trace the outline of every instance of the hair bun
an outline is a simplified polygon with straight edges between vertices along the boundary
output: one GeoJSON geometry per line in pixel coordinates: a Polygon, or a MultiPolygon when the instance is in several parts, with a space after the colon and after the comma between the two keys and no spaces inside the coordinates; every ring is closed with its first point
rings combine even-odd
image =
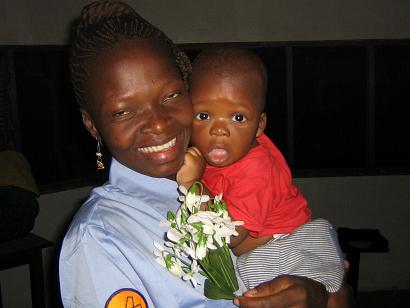
{"type": "Polygon", "coordinates": [[[126,3],[119,1],[102,0],[93,2],[85,6],[82,11],[80,17],[80,21],[78,26],[82,28],[92,26],[105,22],[110,19],[119,17],[120,16],[125,17],[127,16],[140,19],[144,19],[138,15],[132,7],[126,3]]]}

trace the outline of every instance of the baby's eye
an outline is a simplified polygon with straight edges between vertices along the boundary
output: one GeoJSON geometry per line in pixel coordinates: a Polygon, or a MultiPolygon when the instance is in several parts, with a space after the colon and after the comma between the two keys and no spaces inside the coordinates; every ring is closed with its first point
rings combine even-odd
{"type": "Polygon", "coordinates": [[[238,122],[243,122],[247,120],[246,116],[240,113],[238,113],[234,115],[232,119],[233,121],[238,122]]]}
{"type": "Polygon", "coordinates": [[[195,117],[196,119],[201,121],[208,120],[209,118],[209,114],[205,112],[202,112],[198,113],[195,117]]]}

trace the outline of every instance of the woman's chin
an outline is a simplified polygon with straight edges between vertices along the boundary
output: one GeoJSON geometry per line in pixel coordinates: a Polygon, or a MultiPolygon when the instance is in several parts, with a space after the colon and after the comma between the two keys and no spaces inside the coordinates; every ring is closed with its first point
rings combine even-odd
{"type": "Polygon", "coordinates": [[[162,163],[155,166],[152,166],[149,171],[142,172],[145,174],[153,177],[162,178],[166,178],[170,179],[175,180],[176,176],[177,173],[183,164],[183,155],[182,157],[178,157],[173,160],[162,163]]]}

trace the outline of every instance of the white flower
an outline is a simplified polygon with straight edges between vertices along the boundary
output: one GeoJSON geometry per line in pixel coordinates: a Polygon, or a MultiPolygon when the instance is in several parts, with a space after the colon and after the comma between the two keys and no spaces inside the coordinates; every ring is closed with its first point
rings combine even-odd
{"type": "MultiPolygon", "coordinates": [[[[187,188],[183,187],[185,186],[180,185],[178,188],[181,193],[185,196],[186,196],[188,192],[187,188]]],[[[183,196],[181,196],[179,198],[181,202],[182,201],[185,199],[181,200],[181,197],[183,198],[183,196]]]]}
{"type": "Polygon", "coordinates": [[[195,250],[196,248],[195,244],[191,241],[189,242],[189,246],[185,244],[183,245],[182,249],[185,254],[190,257],[194,259],[196,259],[196,254],[195,250]]]}
{"type": "Polygon", "coordinates": [[[206,247],[209,249],[217,249],[217,248],[213,243],[213,238],[212,236],[208,236],[207,238],[206,247]]]}
{"type": "Polygon", "coordinates": [[[213,235],[215,232],[215,226],[212,224],[204,224],[203,227],[203,233],[207,235],[213,235]]]}
{"type": "Polygon", "coordinates": [[[178,227],[181,227],[182,210],[180,207],[177,211],[177,212],[175,216],[175,221],[178,227]]]}
{"type": "Polygon", "coordinates": [[[217,228],[214,230],[216,231],[213,237],[220,247],[224,244],[223,243],[222,238],[224,238],[227,244],[228,243],[229,245],[230,241],[230,236],[234,235],[238,235],[234,228],[233,230],[224,224],[222,224],[217,228]]]}
{"type": "MultiPolygon", "coordinates": [[[[224,211],[223,214],[222,218],[226,220],[232,221],[230,216],[229,215],[227,211],[224,211]]],[[[242,224],[241,225],[245,224],[244,223],[243,221],[237,221],[242,224]]]]}
{"type": "Polygon", "coordinates": [[[209,201],[210,199],[208,195],[202,195],[198,198],[200,198],[199,201],[201,203],[205,203],[209,201]]]}
{"type": "MultiPolygon", "coordinates": [[[[154,241],[156,261],[163,266],[167,268],[170,272],[186,281],[190,281],[195,288],[199,283],[196,275],[200,274],[200,269],[206,272],[218,271],[219,265],[214,269],[210,267],[206,269],[202,268],[209,265],[209,259],[206,258],[208,253],[212,250],[222,247],[229,242],[231,236],[238,234],[235,229],[237,225],[242,225],[242,222],[232,221],[227,212],[225,203],[222,200],[222,194],[217,195],[209,205],[209,211],[200,211],[201,203],[209,201],[209,197],[205,195],[197,195],[195,189],[202,184],[196,183],[197,187],[191,187],[189,191],[184,187],[180,185],[179,189],[182,195],[178,199],[183,202],[175,214],[171,212],[167,213],[167,222],[161,222],[161,226],[169,227],[166,233],[167,240],[164,245],[170,250],[168,251],[159,244],[154,241]]],[[[225,262],[221,257],[219,262],[225,262]]],[[[226,251],[226,247],[221,251],[226,251]]]]}
{"type": "Polygon", "coordinates": [[[194,288],[195,287],[201,283],[197,280],[196,275],[199,271],[199,266],[196,260],[193,260],[189,271],[186,272],[182,277],[183,280],[190,280],[194,288]]]}
{"type": "Polygon", "coordinates": [[[195,244],[190,241],[188,243],[183,243],[182,245],[176,244],[172,242],[168,241],[166,241],[165,244],[165,246],[172,248],[174,252],[177,257],[190,257],[195,259],[195,244]],[[188,245],[189,243],[189,247],[188,245]]]}
{"type": "Polygon", "coordinates": [[[205,245],[199,245],[199,243],[196,247],[196,259],[201,260],[206,256],[207,248],[207,246],[205,245]]]}
{"type": "Polygon", "coordinates": [[[154,251],[154,255],[157,257],[155,260],[164,267],[166,267],[165,259],[164,256],[167,252],[166,251],[158,242],[154,241],[154,246],[157,250],[154,251]]]}
{"type": "Polygon", "coordinates": [[[179,189],[183,196],[179,196],[179,201],[183,202],[183,206],[186,206],[190,212],[191,213],[198,211],[201,204],[201,203],[210,201],[209,200],[209,196],[205,195],[197,195],[193,193],[188,191],[183,185],[179,186],[179,189]]]}
{"type": "Polygon", "coordinates": [[[173,228],[169,228],[167,232],[167,238],[171,241],[175,243],[177,243],[180,239],[184,237],[184,234],[183,234],[177,230],[173,228]]]}
{"type": "Polygon", "coordinates": [[[222,193],[219,194],[214,197],[214,202],[219,203],[221,202],[222,198],[222,193]]]}
{"type": "Polygon", "coordinates": [[[185,200],[185,204],[191,212],[193,212],[193,208],[195,207],[198,207],[198,199],[196,194],[189,192],[187,193],[185,200]]]}
{"type": "Polygon", "coordinates": [[[163,253],[161,252],[165,251],[164,247],[160,246],[162,245],[158,243],[159,242],[154,241],[154,246],[157,250],[154,251],[154,254],[157,255],[157,253],[163,253]]]}
{"type": "Polygon", "coordinates": [[[215,219],[219,217],[220,216],[216,213],[211,211],[201,211],[199,212],[191,215],[188,219],[188,223],[193,224],[191,223],[197,222],[201,222],[207,225],[211,225],[213,224],[215,219]]]}
{"type": "Polygon", "coordinates": [[[157,250],[153,253],[157,256],[156,261],[161,265],[167,268],[170,272],[176,276],[181,277],[183,273],[181,261],[169,252],[164,249],[160,244],[154,241],[154,245],[157,250]]]}
{"type": "Polygon", "coordinates": [[[170,272],[176,276],[181,277],[182,274],[184,273],[181,266],[181,262],[180,259],[179,259],[174,256],[172,256],[169,260],[169,262],[166,258],[166,265],[170,272]]]}

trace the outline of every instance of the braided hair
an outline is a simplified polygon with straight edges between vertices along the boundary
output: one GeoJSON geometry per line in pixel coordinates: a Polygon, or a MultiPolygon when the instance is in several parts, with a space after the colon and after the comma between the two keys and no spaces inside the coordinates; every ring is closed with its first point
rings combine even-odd
{"type": "Polygon", "coordinates": [[[174,43],[160,30],[136,13],[134,9],[124,2],[107,0],[99,0],[91,3],[85,6],[82,11],[77,24],[74,30],[70,53],[70,64],[71,76],[74,92],[78,103],[83,107],[86,105],[85,94],[85,89],[89,76],[88,64],[100,54],[103,50],[111,47],[123,40],[132,40],[149,39],[158,41],[163,44],[171,53],[175,57],[176,64],[186,85],[191,66],[189,59],[184,52],[180,51],[174,43]]]}

